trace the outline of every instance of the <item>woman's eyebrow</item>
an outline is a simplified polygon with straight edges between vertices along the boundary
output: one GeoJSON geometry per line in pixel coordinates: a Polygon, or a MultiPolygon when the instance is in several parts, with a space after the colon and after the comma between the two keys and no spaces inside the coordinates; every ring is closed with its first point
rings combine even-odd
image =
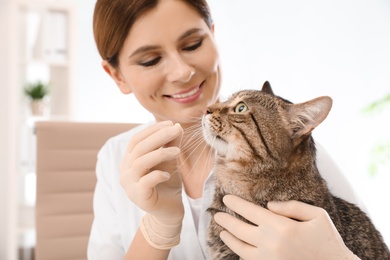
{"type": "Polygon", "coordinates": [[[131,57],[143,52],[146,52],[158,49],[160,47],[156,45],[146,45],[141,47],[140,47],[133,52],[129,56],[130,59],[131,57]]]}
{"type": "Polygon", "coordinates": [[[183,33],[178,39],[179,41],[182,40],[187,37],[193,34],[200,33],[198,32],[203,32],[204,30],[200,28],[192,28],[194,29],[190,29],[183,33]]]}
{"type": "MultiPolygon", "coordinates": [[[[157,45],[147,45],[140,47],[130,54],[129,57],[130,58],[140,53],[156,50],[156,49],[161,48],[157,45]]],[[[194,29],[190,29],[183,33],[178,39],[178,41],[185,39],[187,37],[200,32],[203,32],[204,30],[200,28],[192,28],[194,29]]]]}

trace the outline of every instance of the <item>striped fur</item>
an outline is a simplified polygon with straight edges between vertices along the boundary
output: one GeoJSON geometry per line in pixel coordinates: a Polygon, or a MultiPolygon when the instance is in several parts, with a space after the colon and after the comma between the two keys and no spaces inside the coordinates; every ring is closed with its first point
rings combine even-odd
{"type": "MultiPolygon", "coordinates": [[[[319,174],[316,164],[316,148],[310,133],[327,117],[333,101],[328,97],[321,97],[299,104],[295,104],[275,95],[267,81],[263,87],[262,91],[250,90],[244,90],[236,93],[227,101],[209,107],[202,121],[202,128],[205,139],[217,152],[215,168],[215,192],[213,202],[208,211],[213,215],[220,211],[227,212],[241,219],[241,217],[227,209],[222,202],[223,195],[234,194],[261,206],[266,207],[267,202],[273,200],[282,201],[294,199],[324,208],[327,211],[347,246],[358,256],[362,259],[390,259],[390,253],[381,236],[365,213],[356,206],[332,195],[329,190],[325,181],[319,174]]],[[[218,237],[222,229],[212,220],[210,225],[208,242],[212,259],[239,259],[218,237]]]]}

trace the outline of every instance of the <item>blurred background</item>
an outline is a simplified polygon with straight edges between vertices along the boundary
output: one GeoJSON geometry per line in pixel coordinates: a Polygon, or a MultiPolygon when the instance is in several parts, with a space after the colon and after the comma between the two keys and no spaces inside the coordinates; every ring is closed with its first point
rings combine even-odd
{"type": "MultiPolygon", "coordinates": [[[[305,101],[323,95],[332,97],[334,104],[329,116],[313,133],[314,137],[332,156],[353,186],[388,245],[390,244],[390,213],[388,209],[390,192],[390,0],[337,0],[319,1],[299,0],[295,1],[281,0],[270,1],[248,0],[209,0],[215,24],[215,34],[221,57],[223,77],[222,97],[226,97],[235,91],[247,88],[260,88],[264,81],[269,80],[275,93],[296,103],[305,101]]],[[[29,259],[28,250],[34,247],[35,160],[34,123],[38,120],[66,120],[96,122],[124,122],[141,123],[153,120],[152,116],[139,105],[132,95],[122,95],[113,82],[100,67],[101,60],[95,47],[92,31],[92,17],[95,0],[0,0],[0,91],[0,225],[0,259],[29,259]]]]}

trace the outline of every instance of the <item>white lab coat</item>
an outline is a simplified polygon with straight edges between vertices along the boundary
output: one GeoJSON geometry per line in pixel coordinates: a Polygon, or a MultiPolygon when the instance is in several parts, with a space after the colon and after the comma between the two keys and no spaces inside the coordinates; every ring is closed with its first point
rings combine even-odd
{"type": "MultiPolygon", "coordinates": [[[[126,150],[129,141],[134,134],[147,126],[143,125],[112,138],[106,142],[99,152],[96,170],[97,176],[97,183],[94,195],[94,219],[90,236],[88,248],[88,259],[93,260],[101,259],[106,260],[122,259],[138,229],[141,218],[145,213],[129,200],[119,183],[119,171],[120,163],[126,150]]],[[[183,225],[180,244],[176,247],[172,248],[168,259],[193,260],[207,259],[207,248],[206,241],[208,225],[210,221],[210,215],[206,213],[200,214],[197,231],[196,229],[188,197],[183,188],[183,202],[185,209],[185,216],[183,221],[183,225]]],[[[317,160],[319,169],[322,175],[327,181],[333,193],[363,208],[364,207],[359,200],[341,172],[322,147],[317,144],[318,156],[317,160]]],[[[214,191],[213,180],[213,175],[211,172],[206,181],[204,187],[201,206],[201,211],[204,212],[211,203],[214,191]]]]}

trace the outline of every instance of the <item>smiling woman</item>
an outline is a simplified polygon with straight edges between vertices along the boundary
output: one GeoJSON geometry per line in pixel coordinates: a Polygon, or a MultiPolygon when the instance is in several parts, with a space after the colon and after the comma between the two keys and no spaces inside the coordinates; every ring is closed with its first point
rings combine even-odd
{"type": "MultiPolygon", "coordinates": [[[[114,80],[123,94],[133,93],[142,106],[152,113],[157,121],[172,119],[177,122],[188,123],[201,116],[204,107],[215,102],[219,88],[219,66],[218,56],[213,37],[213,31],[208,18],[202,18],[198,12],[190,12],[186,3],[179,1],[168,1],[165,5],[160,4],[148,11],[140,19],[135,21],[123,43],[121,50],[113,55],[117,61],[111,61],[112,57],[102,63],[106,71],[114,80]],[[173,14],[171,12],[173,5],[178,11],[173,14]],[[195,105],[199,109],[194,109],[195,105]]],[[[95,36],[98,40],[101,36],[95,36]]]]}

